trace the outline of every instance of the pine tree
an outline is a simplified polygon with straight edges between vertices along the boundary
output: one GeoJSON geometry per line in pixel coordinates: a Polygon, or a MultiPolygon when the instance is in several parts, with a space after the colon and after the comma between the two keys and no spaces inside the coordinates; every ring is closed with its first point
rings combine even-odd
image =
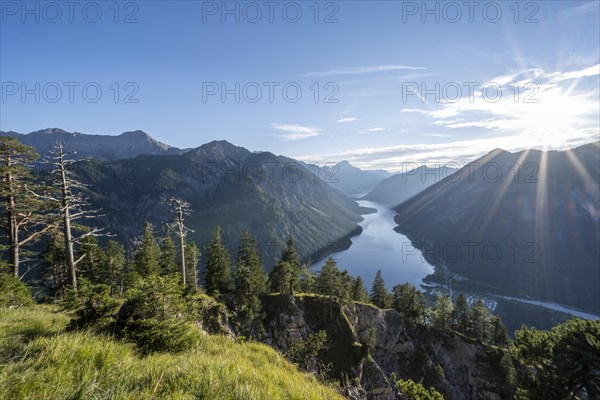
{"type": "Polygon", "coordinates": [[[408,283],[394,286],[392,293],[392,308],[396,309],[404,319],[412,325],[416,325],[418,323],[424,323],[427,311],[427,307],[425,302],[425,298],[422,292],[418,291],[414,286],[408,283]]]}
{"type": "Polygon", "coordinates": [[[271,290],[278,293],[288,293],[293,296],[294,291],[299,289],[299,278],[301,270],[301,265],[298,253],[296,251],[294,239],[290,237],[283,251],[282,251],[280,259],[273,269],[270,275],[270,282],[271,290]]]}
{"type": "Polygon", "coordinates": [[[347,270],[341,271],[340,278],[342,290],[342,293],[340,297],[344,299],[351,299],[353,287],[355,282],[355,279],[350,274],[347,270]]]}
{"type": "Polygon", "coordinates": [[[315,284],[317,293],[337,297],[343,297],[343,289],[341,279],[341,274],[337,267],[337,263],[333,258],[329,257],[322,268],[316,280],[315,284]]]}
{"type": "Polygon", "coordinates": [[[110,286],[110,291],[113,296],[123,294],[125,258],[125,250],[123,245],[113,240],[110,240],[107,245],[105,250],[106,260],[106,269],[104,283],[110,286]]]}
{"type": "Polygon", "coordinates": [[[489,318],[489,311],[486,305],[480,300],[476,300],[471,308],[469,315],[469,324],[468,335],[473,338],[483,343],[486,339],[486,335],[487,325],[489,318]]]}
{"type": "Polygon", "coordinates": [[[451,317],[453,309],[453,304],[451,300],[448,296],[444,295],[438,295],[433,311],[433,326],[437,329],[442,333],[445,333],[450,327],[451,317]]]}
{"type": "Polygon", "coordinates": [[[352,300],[359,302],[365,303],[369,303],[369,296],[362,277],[358,276],[354,281],[352,289],[351,296],[352,300]]]}
{"type": "Polygon", "coordinates": [[[288,294],[293,295],[293,281],[292,274],[293,266],[289,262],[283,261],[279,261],[272,271],[270,275],[269,280],[271,291],[281,294],[287,293],[288,294]]]}
{"type": "Polygon", "coordinates": [[[491,317],[489,327],[489,336],[488,334],[489,341],[492,345],[501,346],[506,345],[510,343],[510,339],[505,326],[501,319],[499,315],[495,315],[491,317]]]}
{"type": "Polygon", "coordinates": [[[6,234],[9,253],[8,261],[15,277],[20,278],[20,266],[25,246],[32,244],[52,228],[52,222],[46,212],[49,207],[48,203],[32,191],[41,189],[34,182],[29,166],[38,156],[32,147],[23,145],[15,138],[0,136],[0,197],[3,201],[0,227],[6,234]]]}
{"type": "Polygon", "coordinates": [[[304,265],[300,267],[299,283],[299,287],[301,292],[306,293],[313,293],[315,290],[316,275],[312,271],[308,265],[304,265]]]}
{"type": "Polygon", "coordinates": [[[104,249],[100,245],[96,237],[90,236],[82,239],[78,255],[82,260],[78,266],[81,276],[82,276],[92,283],[103,283],[103,275],[105,274],[106,256],[104,249]]]}
{"type": "Polygon", "coordinates": [[[452,315],[452,325],[453,329],[462,334],[467,334],[469,323],[469,307],[465,297],[461,292],[455,300],[452,315]]]}
{"type": "Polygon", "coordinates": [[[299,269],[301,265],[299,256],[297,252],[296,247],[295,240],[290,236],[283,251],[282,251],[280,260],[284,262],[290,263],[295,269],[299,269]]]}
{"type": "Polygon", "coordinates": [[[185,250],[185,263],[187,270],[188,276],[186,281],[189,285],[193,286],[195,291],[199,290],[198,289],[198,266],[201,255],[200,251],[194,241],[190,241],[186,243],[185,250]]]}
{"type": "Polygon", "coordinates": [[[175,243],[168,234],[163,237],[160,246],[159,262],[160,272],[163,275],[173,275],[179,272],[179,269],[177,261],[177,252],[175,243]]]}
{"type": "Polygon", "coordinates": [[[263,315],[260,297],[266,293],[267,287],[267,279],[258,252],[257,244],[255,239],[251,237],[248,231],[244,230],[240,238],[240,247],[237,259],[237,267],[235,275],[235,289],[233,293],[234,305],[237,317],[237,321],[241,331],[247,335],[255,336],[263,331],[262,322],[263,315]]]}
{"type": "Polygon", "coordinates": [[[145,223],[144,226],[140,245],[134,255],[133,266],[133,273],[140,277],[146,277],[160,273],[160,269],[159,260],[160,250],[154,236],[153,227],[152,223],[145,223]]]}
{"type": "Polygon", "coordinates": [[[380,270],[378,270],[374,279],[370,295],[370,300],[375,306],[383,309],[389,307],[389,293],[388,293],[380,270]]]}
{"type": "Polygon", "coordinates": [[[535,399],[600,399],[600,393],[599,375],[600,353],[600,321],[585,320],[580,318],[573,318],[547,331],[524,327],[515,332],[515,339],[510,352],[522,367],[518,371],[519,376],[518,383],[522,398],[535,399]]]}
{"type": "Polygon", "coordinates": [[[50,232],[50,236],[42,253],[42,263],[41,268],[38,274],[38,279],[41,285],[46,288],[50,295],[55,296],[59,296],[63,294],[69,281],[69,274],[66,257],[64,250],[64,240],[61,234],[57,229],[50,232]]]}
{"type": "Polygon", "coordinates": [[[229,253],[222,242],[221,233],[221,228],[217,225],[214,232],[211,243],[207,246],[207,253],[206,268],[204,273],[205,277],[205,288],[207,293],[213,296],[218,293],[228,293],[232,290],[233,286],[232,276],[230,264],[230,257],[229,253]]]}

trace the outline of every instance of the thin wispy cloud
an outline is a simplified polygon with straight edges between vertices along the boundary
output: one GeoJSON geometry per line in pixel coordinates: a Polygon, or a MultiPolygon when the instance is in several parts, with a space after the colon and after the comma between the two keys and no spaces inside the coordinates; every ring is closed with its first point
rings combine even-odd
{"type": "Polygon", "coordinates": [[[401,113],[414,113],[424,119],[423,124],[437,126],[438,132],[412,132],[423,137],[423,143],[360,148],[338,153],[298,156],[302,160],[313,162],[336,162],[346,160],[361,168],[399,171],[405,162],[422,163],[430,165],[454,162],[461,164],[474,160],[496,148],[502,148],[508,151],[519,151],[529,149],[552,149],[561,150],[600,140],[600,111],[598,107],[600,95],[598,85],[587,81],[585,87],[577,87],[584,81],[580,78],[600,75],[600,66],[582,66],[576,70],[547,72],[539,68],[522,70],[493,78],[489,81],[500,85],[504,95],[496,101],[491,101],[476,89],[473,98],[466,96],[453,103],[445,102],[435,105],[433,109],[421,108],[402,108],[401,113]],[[464,130],[475,130],[480,138],[465,139],[464,130]],[[524,91],[524,84],[535,83],[532,88],[524,91]],[[514,84],[519,84],[520,89],[515,91],[514,84]]]}
{"type": "Polygon", "coordinates": [[[345,117],[347,118],[342,118],[337,120],[336,122],[339,123],[348,123],[357,121],[358,119],[354,117],[345,117]]]}
{"type": "Polygon", "coordinates": [[[427,68],[404,65],[374,65],[376,66],[356,67],[342,67],[323,71],[307,73],[303,75],[306,77],[322,77],[340,75],[349,75],[362,74],[386,72],[404,70],[424,70],[427,68]]]}
{"type": "Polygon", "coordinates": [[[426,110],[414,108],[403,108],[405,109],[401,109],[400,112],[405,113],[416,113],[428,115],[431,112],[426,110]]]}
{"type": "Polygon", "coordinates": [[[559,82],[565,80],[573,79],[577,79],[585,77],[590,77],[600,75],[600,64],[596,64],[596,65],[585,68],[581,70],[572,71],[564,73],[557,73],[551,76],[551,80],[555,82],[559,82]]]}
{"type": "Polygon", "coordinates": [[[420,113],[431,118],[434,125],[451,129],[480,128],[499,135],[515,134],[527,134],[546,147],[554,147],[559,148],[573,138],[577,138],[583,129],[598,127],[600,112],[598,108],[599,94],[597,85],[581,89],[577,88],[578,79],[600,75],[600,64],[572,71],[561,71],[548,73],[541,69],[530,69],[494,78],[488,82],[500,87],[502,92],[492,89],[492,93],[484,93],[480,90],[476,90],[473,97],[465,96],[454,102],[443,102],[433,110],[411,109],[404,109],[400,112],[420,113]],[[498,92],[503,94],[496,99],[498,92]]]}
{"type": "Polygon", "coordinates": [[[284,133],[278,135],[282,140],[287,141],[295,141],[317,136],[321,134],[321,131],[317,128],[309,126],[298,125],[294,124],[278,124],[274,123],[270,125],[274,129],[284,132],[284,133]]]}
{"type": "MultiPolygon", "coordinates": [[[[539,141],[527,135],[510,136],[465,140],[459,140],[443,143],[428,143],[362,148],[337,153],[310,155],[301,155],[294,157],[306,162],[317,163],[332,163],[346,160],[357,167],[365,169],[385,169],[392,172],[401,172],[406,164],[448,165],[461,166],[488,153],[495,148],[501,148],[508,151],[520,151],[532,148],[539,147],[539,141]]],[[[580,132],[580,136],[569,138],[568,147],[574,147],[585,144],[597,139],[599,132],[596,128],[580,132]]],[[[435,134],[423,134],[432,137],[435,134]]]]}
{"type": "Polygon", "coordinates": [[[373,128],[372,128],[362,131],[357,132],[360,134],[368,134],[380,132],[385,131],[385,128],[377,127],[373,128]]]}
{"type": "Polygon", "coordinates": [[[446,138],[455,137],[455,135],[442,133],[423,133],[422,135],[424,136],[440,138],[446,138]]]}
{"type": "Polygon", "coordinates": [[[600,9],[600,3],[596,0],[592,0],[590,1],[571,8],[562,11],[557,14],[561,17],[576,17],[586,15],[592,15],[597,14],[600,9]]]}

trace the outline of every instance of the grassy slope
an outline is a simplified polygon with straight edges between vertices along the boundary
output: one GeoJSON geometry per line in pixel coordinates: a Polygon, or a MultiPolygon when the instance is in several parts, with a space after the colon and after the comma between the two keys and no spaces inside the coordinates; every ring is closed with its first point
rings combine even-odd
{"type": "Polygon", "coordinates": [[[63,332],[69,318],[46,305],[14,310],[0,309],[0,399],[137,399],[341,399],[334,390],[324,386],[311,376],[301,373],[268,346],[253,343],[245,344],[236,343],[225,337],[206,335],[198,346],[190,351],[179,354],[156,354],[146,357],[139,356],[131,345],[85,332],[63,332]]]}

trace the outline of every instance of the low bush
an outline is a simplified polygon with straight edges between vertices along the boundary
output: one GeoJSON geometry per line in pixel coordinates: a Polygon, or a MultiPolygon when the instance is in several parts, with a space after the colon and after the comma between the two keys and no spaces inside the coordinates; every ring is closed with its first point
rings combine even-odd
{"type": "Polygon", "coordinates": [[[12,308],[32,305],[33,301],[31,291],[25,284],[13,275],[6,273],[0,272],[0,307],[8,308],[12,308]]]}

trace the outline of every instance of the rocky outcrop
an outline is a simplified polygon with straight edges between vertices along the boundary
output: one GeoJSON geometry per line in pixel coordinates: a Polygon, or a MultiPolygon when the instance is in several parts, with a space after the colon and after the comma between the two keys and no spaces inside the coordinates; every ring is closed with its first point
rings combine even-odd
{"type": "Polygon", "coordinates": [[[471,399],[503,399],[507,389],[506,374],[500,365],[503,354],[501,350],[480,344],[456,335],[443,335],[426,326],[410,327],[395,310],[382,310],[369,305],[351,302],[341,303],[326,297],[314,296],[294,297],[282,295],[265,297],[264,304],[266,313],[265,326],[265,342],[284,352],[293,341],[305,339],[309,334],[323,330],[327,332],[328,341],[319,355],[319,361],[330,368],[330,375],[347,385],[357,388],[356,393],[365,393],[361,398],[381,400],[401,398],[393,383],[393,379],[411,379],[428,387],[434,387],[448,399],[464,400],[471,399]]]}

